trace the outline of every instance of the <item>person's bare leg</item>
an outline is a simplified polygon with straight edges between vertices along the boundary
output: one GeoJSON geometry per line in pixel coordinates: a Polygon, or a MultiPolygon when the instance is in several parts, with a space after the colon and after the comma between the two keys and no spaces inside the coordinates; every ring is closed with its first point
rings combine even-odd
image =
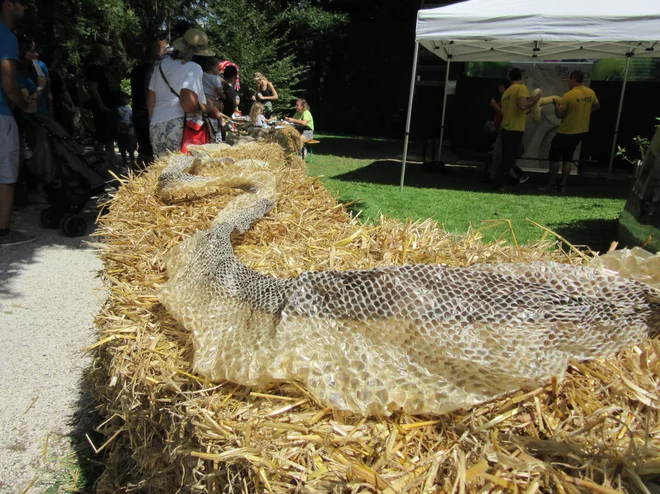
{"type": "Polygon", "coordinates": [[[104,145],[105,150],[106,154],[106,158],[107,164],[109,168],[114,168],[115,164],[115,160],[114,141],[110,140],[105,142],[104,145]]]}
{"type": "Polygon", "coordinates": [[[300,138],[301,140],[302,145],[303,145],[310,141],[310,140],[303,135],[301,134],[300,138]]]}
{"type": "Polygon", "coordinates": [[[493,151],[493,159],[489,177],[491,181],[495,181],[497,170],[501,162],[502,158],[502,139],[498,136],[495,143],[493,151]]]}
{"type": "Polygon", "coordinates": [[[136,162],[135,153],[132,146],[129,145],[128,154],[131,168],[134,169],[136,169],[136,162]]]}
{"type": "Polygon", "coordinates": [[[563,188],[567,185],[567,181],[572,169],[572,162],[568,161],[564,161],[563,163],[561,184],[563,188]]]}
{"type": "Polygon", "coordinates": [[[550,172],[549,173],[549,184],[550,186],[554,186],[557,184],[557,180],[560,166],[560,162],[550,162],[549,167],[550,172]]]}
{"type": "Polygon", "coordinates": [[[9,229],[14,197],[14,192],[15,184],[0,184],[0,230],[5,230],[9,229]]]}

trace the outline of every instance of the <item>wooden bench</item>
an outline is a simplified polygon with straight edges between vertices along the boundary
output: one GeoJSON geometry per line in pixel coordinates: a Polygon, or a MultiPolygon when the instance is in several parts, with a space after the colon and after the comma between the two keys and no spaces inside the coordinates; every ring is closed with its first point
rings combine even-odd
{"type": "Polygon", "coordinates": [[[308,148],[308,152],[309,162],[312,163],[313,161],[313,155],[312,146],[320,143],[320,141],[318,140],[312,139],[305,144],[305,147],[308,148]]]}

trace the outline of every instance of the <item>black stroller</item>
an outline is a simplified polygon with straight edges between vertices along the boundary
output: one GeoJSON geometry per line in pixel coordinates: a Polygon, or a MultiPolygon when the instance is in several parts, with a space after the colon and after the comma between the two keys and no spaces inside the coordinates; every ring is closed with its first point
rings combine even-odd
{"type": "Polygon", "coordinates": [[[91,197],[105,193],[105,184],[112,179],[105,167],[105,162],[102,155],[91,156],[85,153],[85,148],[78,143],[50,116],[20,113],[16,118],[22,135],[23,168],[34,180],[43,185],[50,206],[41,212],[40,221],[42,227],[53,229],[59,228],[65,235],[73,237],[86,235],[87,230],[87,222],[80,214],[91,197]]]}

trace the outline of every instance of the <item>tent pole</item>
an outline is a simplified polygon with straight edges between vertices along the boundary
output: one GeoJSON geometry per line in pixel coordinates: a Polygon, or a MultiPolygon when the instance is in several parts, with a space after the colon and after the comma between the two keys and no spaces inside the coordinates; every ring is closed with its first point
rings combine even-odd
{"type": "Polygon", "coordinates": [[[412,73],[407,114],[405,130],[404,144],[400,182],[400,192],[403,192],[404,183],[407,159],[408,149],[411,118],[414,94],[416,79],[416,75],[419,46],[419,42],[415,41],[413,68],[412,73]]]}
{"type": "Polygon", "coordinates": [[[438,159],[441,160],[442,149],[444,136],[445,124],[446,107],[448,91],[448,85],[450,69],[452,55],[448,53],[446,72],[445,77],[445,81],[442,112],[441,121],[441,126],[440,139],[438,151],[438,159]]]}
{"type": "Polygon", "coordinates": [[[629,68],[632,56],[632,53],[628,53],[627,58],[624,75],[623,84],[621,92],[619,106],[615,124],[615,128],[610,158],[609,162],[607,178],[610,179],[612,174],[613,162],[615,155],[617,147],[617,140],[619,129],[620,120],[621,116],[628,76],[629,68]]]}

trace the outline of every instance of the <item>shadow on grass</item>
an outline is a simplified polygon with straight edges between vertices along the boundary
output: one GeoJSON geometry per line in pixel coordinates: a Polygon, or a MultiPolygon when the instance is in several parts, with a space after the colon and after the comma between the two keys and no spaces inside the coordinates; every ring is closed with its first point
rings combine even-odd
{"type": "MultiPolygon", "coordinates": [[[[436,171],[425,171],[421,165],[409,164],[406,171],[405,186],[409,187],[480,192],[493,192],[492,186],[483,182],[485,177],[483,168],[479,168],[467,166],[446,166],[444,172],[436,171]]],[[[400,160],[377,160],[368,165],[344,174],[334,175],[332,179],[349,182],[372,183],[376,184],[398,186],[400,182],[401,164],[400,160]]],[[[571,177],[565,195],[589,198],[599,197],[606,198],[625,199],[629,192],[630,180],[613,181],[609,182],[603,179],[571,177]]],[[[527,183],[520,185],[508,186],[507,191],[517,195],[532,195],[536,196],[548,194],[538,190],[547,183],[547,174],[530,174],[530,179],[527,183]]]]}
{"type": "MultiPolygon", "coordinates": [[[[403,141],[390,139],[379,139],[319,134],[316,138],[320,142],[313,147],[314,154],[323,155],[330,155],[358,159],[379,158],[383,158],[396,156],[400,157],[403,152],[403,141]]],[[[421,153],[421,145],[411,141],[409,145],[409,154],[417,153],[421,153]]]]}
{"type": "Polygon", "coordinates": [[[617,240],[618,219],[591,219],[572,222],[564,225],[558,225],[551,229],[576,246],[587,246],[594,251],[602,253],[607,252],[611,244],[611,242],[617,240]]]}

